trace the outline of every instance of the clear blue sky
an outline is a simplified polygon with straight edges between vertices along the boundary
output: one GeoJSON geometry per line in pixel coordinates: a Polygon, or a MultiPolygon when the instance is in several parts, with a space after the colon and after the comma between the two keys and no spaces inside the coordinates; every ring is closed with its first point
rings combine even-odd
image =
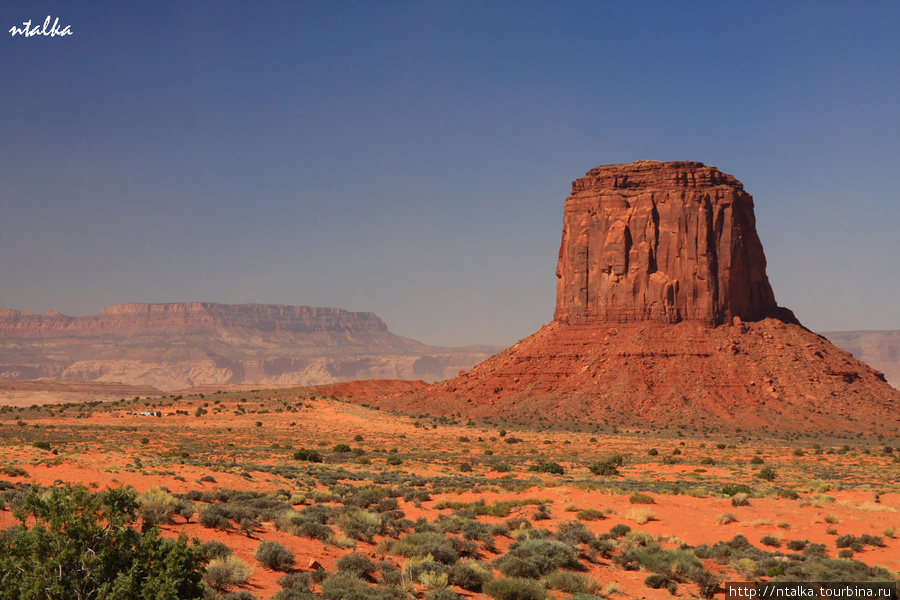
{"type": "Polygon", "coordinates": [[[0,307],[86,316],[114,303],[198,301],[331,306],[378,313],[393,332],[432,344],[513,343],[552,319],[563,205],[572,181],[597,165],[645,159],[702,161],[738,177],[756,200],[757,219],[777,300],[813,330],[900,329],[900,41],[899,2],[678,2],[502,2],[438,2],[2,2],[0,15],[0,307]],[[8,28],[51,15],[74,32],[66,38],[12,36],[8,28]]]}

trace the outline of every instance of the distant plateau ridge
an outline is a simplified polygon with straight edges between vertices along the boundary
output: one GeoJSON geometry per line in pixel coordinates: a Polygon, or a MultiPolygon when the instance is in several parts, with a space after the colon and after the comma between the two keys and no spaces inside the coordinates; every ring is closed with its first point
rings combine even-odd
{"type": "Polygon", "coordinates": [[[55,311],[43,314],[0,308],[0,379],[114,382],[152,387],[164,391],[213,386],[308,386],[362,379],[444,380],[470,368],[502,349],[494,346],[472,346],[453,348],[431,346],[390,333],[385,323],[373,313],[348,311],[336,308],[255,304],[175,303],[167,304],[124,304],[111,306],[92,316],[70,317],[55,311]]]}

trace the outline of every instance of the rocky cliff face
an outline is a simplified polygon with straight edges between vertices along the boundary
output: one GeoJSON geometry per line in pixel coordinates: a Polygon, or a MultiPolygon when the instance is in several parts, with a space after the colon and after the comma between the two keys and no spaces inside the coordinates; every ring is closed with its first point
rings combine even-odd
{"type": "Polygon", "coordinates": [[[652,424],[769,431],[892,432],[900,425],[900,393],[887,384],[883,375],[798,324],[789,310],[778,308],[765,273],[766,261],[756,230],[752,199],[736,179],[697,162],[645,162],[599,167],[575,182],[566,203],[559,261],[555,320],[539,331],[460,376],[423,391],[380,399],[384,407],[416,412],[459,413],[470,416],[498,416],[547,424],[563,421],[579,425],[592,421],[642,427],[652,424]]]}
{"type": "Polygon", "coordinates": [[[229,330],[236,333],[245,332],[250,334],[265,333],[355,333],[388,332],[387,325],[373,313],[351,312],[335,308],[255,304],[227,305],[208,303],[173,303],[169,304],[124,304],[107,307],[97,315],[81,317],[68,317],[55,311],[41,315],[29,312],[0,309],[0,338],[41,338],[49,336],[95,336],[98,332],[111,333],[162,333],[173,332],[179,335],[229,330]]]}
{"type": "Polygon", "coordinates": [[[572,184],[572,192],[565,204],[562,240],[559,254],[556,320],[569,323],[654,321],[666,323],[697,321],[713,325],[729,322],[735,317],[750,321],[780,314],[765,272],[766,260],[756,232],[752,198],[735,178],[700,163],[642,161],[633,164],[600,166],[572,184]]]}
{"type": "Polygon", "coordinates": [[[428,346],[390,333],[383,321],[371,313],[351,312],[334,308],[249,304],[182,303],[178,304],[123,304],[104,309],[98,316],[70,317],[54,312],[41,315],[0,308],[0,378],[19,380],[46,378],[73,381],[100,381],[152,386],[166,391],[206,385],[252,384],[279,386],[314,385],[369,378],[441,380],[467,369],[499,349],[491,347],[445,348],[428,346]]]}

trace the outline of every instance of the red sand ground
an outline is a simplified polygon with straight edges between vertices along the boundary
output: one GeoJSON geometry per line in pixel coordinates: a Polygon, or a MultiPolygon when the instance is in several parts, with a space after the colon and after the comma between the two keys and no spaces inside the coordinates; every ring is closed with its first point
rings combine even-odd
{"type": "MultiPolygon", "coordinates": [[[[320,448],[327,457],[336,442],[364,448],[371,464],[363,466],[348,459],[318,467],[366,471],[392,471],[423,476],[504,477],[493,468],[500,460],[513,466],[513,478],[531,485],[519,493],[484,490],[436,493],[418,505],[399,499],[401,508],[412,521],[421,516],[432,519],[451,510],[434,508],[445,500],[460,502],[537,499],[548,502],[552,519],[533,524],[553,530],[561,522],[574,519],[577,509],[606,509],[606,519],[585,522],[592,532],[603,533],[620,522],[658,537],[669,547],[715,543],[742,534],[758,547],[763,535],[825,544],[834,557],[836,535],[882,535],[889,527],[900,533],[900,470],[881,447],[897,441],[869,439],[788,441],[745,434],[716,437],[677,437],[666,431],[585,433],[566,431],[510,430],[506,437],[519,437],[522,443],[506,444],[498,426],[453,424],[425,417],[405,417],[321,397],[304,389],[267,392],[244,392],[101,406],[50,413],[45,409],[0,414],[1,466],[21,466],[29,475],[2,479],[46,485],[77,483],[96,489],[130,485],[140,492],[162,485],[174,493],[201,490],[301,491],[296,481],[250,468],[246,465],[298,465],[287,446],[320,448]],[[800,491],[800,500],[752,497],[749,506],[733,507],[729,498],[708,494],[725,483],[745,483],[762,492],[768,485],[753,476],[758,469],[748,463],[757,454],[779,473],[775,484],[800,491]],[[613,451],[627,456],[620,478],[597,478],[586,467],[613,451]],[[526,467],[548,460],[557,461],[568,469],[564,476],[527,474],[526,467]],[[632,505],[628,496],[633,489],[650,490],[654,505],[632,505]],[[665,494],[651,490],[662,482],[680,482],[683,494],[665,494]],[[638,525],[629,515],[636,508],[649,508],[656,516],[638,525]],[[813,443],[820,443],[824,450],[850,444],[848,454],[814,454],[813,443]],[[385,464],[386,450],[397,447],[404,464],[392,467],[385,464]],[[168,452],[183,449],[201,464],[184,464],[168,452]],[[161,410],[167,417],[143,417],[130,414],[144,409],[161,410]],[[34,440],[49,440],[57,454],[30,446],[34,440]],[[662,464],[677,448],[680,464],[662,464]],[[729,512],[737,521],[722,525],[716,519],[729,512]],[[464,460],[474,465],[470,474],[458,470],[464,460]],[[705,488],[703,498],[690,495],[692,488],[705,488]],[[198,417],[193,414],[202,405],[210,412],[198,417]],[[659,449],[657,457],[646,454],[649,448],[659,449]],[[804,448],[804,456],[794,456],[797,447],[804,448]],[[715,464],[700,463],[710,456],[715,464]],[[213,475],[215,482],[199,480],[213,475]]],[[[256,568],[245,588],[265,600],[279,590],[278,573],[260,566],[252,555],[262,540],[274,540],[294,551],[301,571],[314,559],[329,571],[348,550],[276,531],[272,523],[263,523],[251,539],[236,529],[226,532],[200,527],[195,515],[188,524],[178,515],[164,530],[166,536],[182,532],[202,540],[220,540],[232,548],[237,556],[256,568]]],[[[619,584],[612,597],[670,598],[669,592],[644,587],[645,572],[624,571],[602,558],[586,572],[604,585],[619,584]]],[[[869,548],[853,557],[868,564],[897,570],[900,542],[896,534],[881,548],[869,548]]],[[[707,561],[708,568],[730,580],[743,579],[728,568],[707,561]]],[[[356,550],[380,560],[375,544],[358,542],[356,550]]],[[[528,505],[514,509],[510,516],[531,517],[536,507],[528,505]]],[[[696,585],[680,584],[677,597],[696,595],[696,585]]],[[[0,511],[0,529],[15,523],[10,511],[0,511]]],[[[498,549],[505,552],[511,540],[497,537],[498,549]]],[[[481,522],[502,523],[506,518],[480,517],[481,522]]]]}

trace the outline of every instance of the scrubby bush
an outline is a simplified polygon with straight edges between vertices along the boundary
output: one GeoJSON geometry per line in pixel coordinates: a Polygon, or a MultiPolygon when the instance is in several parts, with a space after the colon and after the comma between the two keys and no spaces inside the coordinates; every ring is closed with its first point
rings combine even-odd
{"type": "Polygon", "coordinates": [[[603,511],[595,509],[585,509],[577,512],[575,517],[582,521],[599,520],[605,518],[603,511]]]}
{"type": "Polygon", "coordinates": [[[750,506],[750,502],[746,493],[739,493],[732,496],[731,501],[731,505],[734,507],[741,507],[750,506]]]}
{"type": "Polygon", "coordinates": [[[321,595],[324,600],[361,600],[373,597],[373,590],[365,581],[350,573],[345,573],[339,572],[328,576],[322,583],[322,593],[321,595]]]}
{"type": "Polygon", "coordinates": [[[533,579],[517,578],[500,578],[487,583],[484,589],[485,593],[496,600],[545,600],[547,593],[544,587],[537,581],[533,579]]]}
{"type": "Polygon", "coordinates": [[[231,528],[232,524],[230,520],[225,514],[222,508],[216,504],[202,508],[199,514],[199,522],[203,527],[223,530],[227,530],[231,528]]]}
{"type": "Polygon", "coordinates": [[[392,553],[406,557],[423,557],[431,555],[434,560],[443,564],[452,565],[459,559],[459,553],[454,546],[453,541],[445,535],[435,532],[410,533],[391,545],[392,553]]]}
{"type": "Polygon", "coordinates": [[[22,524],[6,530],[0,549],[0,599],[9,600],[24,598],[96,598],[103,590],[114,590],[121,598],[171,598],[198,599],[203,597],[202,571],[206,558],[199,546],[189,545],[182,536],[177,541],[159,537],[156,528],[141,534],[135,527],[134,513],[138,507],[136,493],[131,489],[119,488],[93,495],[83,487],[55,487],[45,490],[33,485],[21,498],[17,515],[22,524]]]}
{"type": "Polygon", "coordinates": [[[747,485],[743,484],[726,484],[722,489],[722,494],[733,497],[738,494],[743,494],[748,497],[752,492],[751,488],[747,485]]]}
{"type": "Polygon", "coordinates": [[[238,591],[230,592],[221,597],[221,600],[259,600],[257,596],[245,590],[240,590],[238,591]]]}
{"type": "Polygon", "coordinates": [[[245,583],[252,573],[253,569],[249,565],[232,554],[222,558],[212,560],[208,566],[204,578],[207,584],[214,589],[220,592],[225,592],[238,585],[245,583]]]}
{"type": "Polygon", "coordinates": [[[644,583],[647,587],[654,589],[667,589],[673,594],[677,589],[677,584],[663,574],[651,574],[645,578],[644,583]]]}
{"type": "Polygon", "coordinates": [[[589,466],[589,470],[595,475],[600,476],[616,476],[620,475],[618,468],[620,466],[624,463],[624,457],[618,453],[607,457],[589,466]]]}
{"type": "Polygon", "coordinates": [[[571,594],[582,593],[594,593],[599,587],[599,583],[595,580],[587,576],[569,571],[555,571],[546,575],[544,579],[546,586],[551,589],[560,591],[571,594]]]}
{"type": "Polygon", "coordinates": [[[208,560],[219,558],[223,558],[233,553],[232,549],[224,543],[216,540],[211,540],[203,543],[200,547],[203,554],[208,560]]]}
{"type": "Polygon", "coordinates": [[[655,499],[651,496],[644,493],[639,492],[632,494],[629,498],[629,502],[632,504],[655,504],[655,499]]]}
{"type": "Polygon", "coordinates": [[[294,555],[290,550],[279,543],[274,541],[263,541],[257,548],[254,555],[257,561],[265,567],[274,570],[285,571],[291,568],[295,561],[294,555]]]}
{"type": "Polygon", "coordinates": [[[764,466],[756,475],[756,477],[768,481],[773,481],[777,478],[777,474],[774,468],[770,466],[764,466]]]}
{"type": "Polygon", "coordinates": [[[520,577],[537,578],[561,567],[579,568],[578,557],[579,552],[570,545],[555,540],[545,539],[529,539],[512,545],[508,553],[496,559],[493,564],[499,570],[507,577],[520,577]]]}
{"type": "Polygon", "coordinates": [[[137,499],[139,504],[138,513],[143,522],[143,528],[146,530],[152,527],[169,523],[178,505],[177,500],[167,492],[157,487],[153,487],[139,495],[137,499]]]}
{"type": "Polygon", "coordinates": [[[460,600],[462,597],[450,588],[446,587],[440,587],[430,590],[425,596],[425,600],[460,600]]]}
{"type": "Polygon", "coordinates": [[[293,457],[296,460],[315,463],[319,463],[323,462],[323,457],[318,451],[310,449],[301,448],[294,452],[293,457]]]}
{"type": "Polygon", "coordinates": [[[384,530],[384,524],[381,515],[361,509],[356,509],[349,512],[343,513],[337,520],[338,525],[341,526],[347,536],[353,539],[367,542],[371,542],[375,535],[383,534],[384,530]]]}
{"type": "Polygon", "coordinates": [[[358,577],[366,579],[371,578],[376,569],[375,565],[366,555],[358,553],[351,553],[342,557],[338,560],[336,565],[339,572],[344,572],[353,574],[358,577]]]}
{"type": "Polygon", "coordinates": [[[786,547],[791,550],[796,551],[802,551],[810,542],[804,539],[805,540],[792,540],[787,542],[786,547]]]}
{"type": "Polygon", "coordinates": [[[529,467],[528,471],[535,472],[553,474],[557,474],[561,475],[565,473],[565,468],[555,462],[546,462],[538,465],[534,465],[529,467]]]}
{"type": "Polygon", "coordinates": [[[452,566],[449,576],[450,583],[468,591],[477,592],[481,592],[484,585],[492,579],[491,571],[487,566],[473,559],[462,559],[452,566]]]}

